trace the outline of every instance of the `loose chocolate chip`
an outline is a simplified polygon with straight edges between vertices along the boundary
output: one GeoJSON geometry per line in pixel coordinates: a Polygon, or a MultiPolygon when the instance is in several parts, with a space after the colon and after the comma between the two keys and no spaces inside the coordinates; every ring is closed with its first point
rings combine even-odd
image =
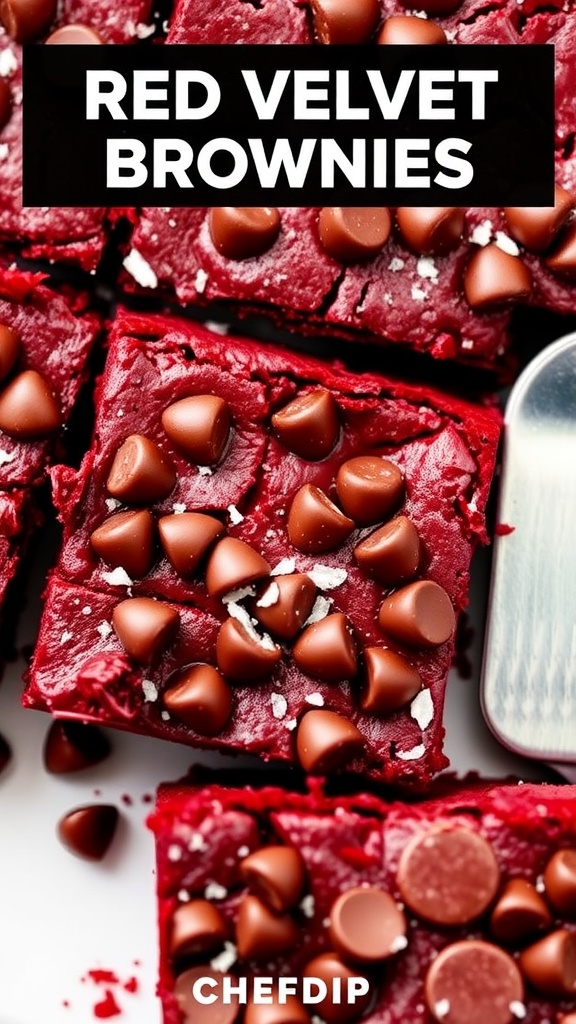
{"type": "Polygon", "coordinates": [[[307,627],[295,643],[292,652],[294,661],[300,670],[313,677],[328,682],[335,683],[353,678],[357,672],[356,648],[349,623],[344,613],[336,612],[307,627]]]}
{"type": "Polygon", "coordinates": [[[473,309],[482,310],[497,305],[519,302],[529,297],[532,287],[532,283],[530,271],[520,258],[505,252],[495,244],[490,244],[475,250],[465,270],[463,283],[466,300],[473,309]]]}
{"type": "Polygon", "coordinates": [[[425,999],[432,1018],[442,1024],[513,1024],[516,1006],[523,1009],[524,988],[521,976],[514,960],[505,951],[494,945],[478,940],[466,940],[453,943],[441,951],[432,962],[425,980],[425,999]]]}
{"type": "Polygon", "coordinates": [[[398,641],[412,647],[436,647],[448,640],[454,631],[455,623],[454,609],[445,590],[433,581],[422,580],[410,584],[396,591],[384,600],[379,612],[379,623],[383,631],[398,641]]]}
{"type": "Polygon", "coordinates": [[[310,1024],[311,1020],[309,1013],[299,1000],[294,995],[288,995],[282,1003],[275,999],[270,1004],[249,1002],[246,1007],[243,1024],[310,1024]]]}
{"type": "MultiPolygon", "coordinates": [[[[6,81],[2,78],[0,78],[0,132],[4,128],[9,121],[12,109],[12,100],[10,87],[6,81]]],[[[0,355],[0,367],[1,365],[1,353],[0,355]]]]}
{"type": "Polygon", "coordinates": [[[291,639],[301,630],[313,607],[316,594],[316,586],[307,574],[289,574],[276,577],[264,587],[259,597],[251,606],[251,612],[264,628],[282,639],[291,639]]]}
{"type": "Polygon", "coordinates": [[[306,484],[299,489],[292,502],[287,519],[287,530],[290,541],[295,548],[306,553],[319,553],[337,548],[349,537],[355,526],[353,520],[344,515],[330,500],[323,491],[311,484],[306,484]]]}
{"type": "Polygon", "coordinates": [[[64,26],[54,31],[46,40],[46,44],[88,45],[103,44],[104,40],[98,32],[89,26],[77,23],[64,26]]]}
{"type": "Polygon", "coordinates": [[[401,0],[402,6],[411,10],[421,10],[433,17],[451,14],[459,8],[462,4],[464,0],[401,0]]]}
{"type": "Polygon", "coordinates": [[[152,567],[154,559],[154,520],[148,509],[138,511],[126,511],[114,514],[91,534],[90,543],[95,552],[109,565],[124,568],[131,577],[139,578],[146,575],[152,567]]]}
{"type": "Polygon", "coordinates": [[[36,370],[26,370],[17,375],[4,389],[0,396],[0,429],[12,437],[25,440],[37,440],[45,438],[59,430],[62,424],[62,413],[57,401],[44,378],[36,370]]]}
{"type": "MultiPolygon", "coordinates": [[[[13,369],[19,357],[21,349],[20,340],[16,332],[6,325],[0,323],[0,380],[3,380],[13,369]]],[[[0,87],[0,108],[1,106],[1,97],[2,93],[0,87]]],[[[0,83],[4,84],[2,79],[0,77],[0,83]]],[[[0,124],[1,122],[1,109],[0,111],[0,124]]]]}
{"type": "Polygon", "coordinates": [[[360,456],[347,461],[340,467],[336,479],[336,490],[344,512],[348,515],[360,526],[372,525],[384,519],[401,501],[404,491],[404,478],[400,469],[388,459],[371,456],[360,456]]]}
{"type": "Polygon", "coordinates": [[[509,881],[504,888],[492,913],[490,923],[491,931],[495,938],[502,942],[511,943],[522,941],[537,932],[549,927],[552,923],[551,914],[545,902],[533,885],[524,879],[517,878],[509,881]]]}
{"type": "Polygon", "coordinates": [[[206,586],[209,594],[214,597],[221,598],[233,590],[256,582],[269,575],[271,566],[262,556],[246,543],[236,538],[226,537],[219,541],[210,556],[206,571],[206,586]]]}
{"type": "Polygon", "coordinates": [[[369,647],[364,650],[364,655],[366,674],[366,682],[361,696],[360,705],[363,711],[374,714],[387,714],[403,706],[413,699],[423,686],[419,672],[401,655],[389,649],[381,647],[369,647]]]}
{"type": "Polygon", "coordinates": [[[136,661],[143,664],[149,663],[167,648],[175,636],[179,623],[179,613],[175,608],[147,597],[138,597],[124,600],[115,606],[112,615],[112,624],[117,635],[128,655],[136,661]]]}
{"type": "Polygon", "coordinates": [[[406,15],[404,16],[393,16],[386,19],[379,32],[376,40],[377,44],[394,45],[441,45],[447,43],[447,38],[443,29],[432,21],[414,16],[406,15]]]}
{"type": "Polygon", "coordinates": [[[240,874],[252,892],[276,913],[284,913],[293,908],[301,897],[305,881],[305,867],[300,853],[293,847],[276,845],[261,848],[252,853],[240,863],[240,874]]]}
{"type": "MultiPolygon", "coordinates": [[[[465,221],[464,210],[460,208],[398,208],[396,212],[397,224],[404,240],[417,254],[428,255],[441,255],[456,248],[462,239],[465,221]]],[[[431,23],[414,18],[429,29],[438,28],[431,23]]]]}
{"type": "Polygon", "coordinates": [[[572,1013],[565,1015],[563,1015],[558,1018],[557,1024],[576,1024],[576,1012],[572,1013]]]}
{"type": "Polygon", "coordinates": [[[298,942],[300,938],[299,930],[293,918],[289,914],[279,915],[275,914],[255,896],[248,895],[243,898],[239,906],[236,919],[236,938],[239,957],[244,960],[269,961],[293,948],[298,942]]]}
{"type": "Polygon", "coordinates": [[[240,1012],[239,997],[237,993],[224,993],[223,986],[224,978],[233,986],[237,986],[237,979],[225,974],[205,965],[191,968],[177,976],[174,986],[174,995],[179,1011],[182,1016],[182,1024],[235,1024],[240,1012]],[[205,1003],[197,1001],[193,994],[193,987],[196,982],[207,977],[216,982],[215,986],[210,988],[210,994],[216,996],[215,1002],[205,1003]]]}
{"type": "Polygon", "coordinates": [[[574,997],[576,993],[576,934],[565,929],[558,929],[532,945],[522,952],[519,959],[519,965],[523,975],[537,991],[545,995],[557,998],[574,997]]]}
{"type": "Polygon", "coordinates": [[[576,917],[576,849],[567,848],[557,851],[548,862],[544,874],[544,881],[546,897],[556,911],[564,917],[572,918],[576,917]]]}
{"type": "Polygon", "coordinates": [[[354,549],[354,557],[363,572],[370,577],[385,585],[394,586],[404,583],[413,578],[418,572],[422,554],[422,547],[418,533],[412,521],[405,516],[399,515],[362,540],[354,549]]]}
{"type": "Polygon", "coordinates": [[[329,455],[335,446],[339,436],[338,406],[330,392],[321,389],[296,398],[272,416],[272,425],[281,443],[290,451],[304,459],[311,461],[318,461],[329,455]]]}
{"type": "Polygon", "coordinates": [[[380,11],[378,0],[357,0],[353,3],[342,0],[311,0],[315,34],[319,42],[323,44],[358,44],[367,42],[371,37],[379,21],[380,11]]]}
{"type": "Polygon", "coordinates": [[[385,208],[362,208],[324,208],[320,210],[318,224],[320,242],[325,251],[333,258],[344,263],[352,263],[369,259],[377,255],[387,242],[391,231],[392,222],[389,210],[385,208]]]}
{"type": "Polygon", "coordinates": [[[550,207],[516,208],[505,208],[504,212],[508,228],[513,238],[528,249],[536,251],[543,251],[549,247],[560,229],[566,221],[572,209],[574,202],[572,195],[560,186],[555,185],[554,205],[550,207]]]}
{"type": "Polygon", "coordinates": [[[53,774],[65,774],[90,768],[106,759],[110,753],[110,744],[106,735],[95,726],[78,722],[54,719],[49,727],[44,744],[43,758],[46,770],[53,774]]]}
{"type": "Polygon", "coordinates": [[[390,894],[383,890],[372,886],[354,888],[342,893],[333,904],[330,913],[330,937],[333,945],[343,958],[362,963],[375,963],[396,954],[407,945],[406,935],[407,925],[405,917],[390,894]]]}
{"type": "Polygon", "coordinates": [[[561,233],[558,242],[553,251],[545,261],[547,267],[553,272],[571,279],[576,278],[576,222],[561,233]]]}
{"type": "Polygon", "coordinates": [[[155,442],[140,434],[128,436],[115,454],[106,485],[109,494],[121,501],[138,503],[153,502],[167,496],[175,486],[176,474],[173,464],[155,442]]]}
{"type": "Polygon", "coordinates": [[[230,411],[228,403],[220,397],[208,393],[184,398],[167,407],[162,414],[162,426],[170,440],[187,456],[198,465],[212,466],[218,463],[226,447],[230,431],[230,411]]]}
{"type": "Polygon", "coordinates": [[[255,631],[253,635],[237,620],[229,617],[220,628],[216,643],[216,657],[219,668],[226,678],[234,682],[243,683],[258,682],[270,676],[281,659],[283,651],[266,637],[261,638],[255,631]]]}
{"type": "Polygon", "coordinates": [[[328,952],[318,956],[306,964],[301,973],[303,978],[319,979],[327,986],[328,994],[325,999],[314,1005],[314,1011],[327,1024],[348,1024],[362,1016],[369,1006],[373,998],[373,993],[370,989],[366,995],[357,997],[355,1003],[344,998],[339,1002],[334,1002],[332,996],[334,981],[339,980],[341,992],[346,993],[348,984],[351,980],[359,977],[358,970],[346,966],[334,952],[328,952]]]}
{"type": "Polygon", "coordinates": [[[230,259],[241,260],[261,255],[272,247],[278,236],[280,229],[280,215],[277,209],[268,207],[260,208],[238,208],[227,207],[212,209],[209,216],[209,230],[214,246],[221,255],[230,259]]]}
{"type": "Polygon", "coordinates": [[[0,0],[0,20],[10,38],[19,43],[31,42],[44,33],[56,16],[57,6],[57,0],[0,0]]]}
{"type": "Polygon", "coordinates": [[[344,766],[364,749],[365,739],[353,723],[338,713],[325,710],[314,710],[306,713],[301,720],[298,728],[296,740],[298,758],[305,771],[318,774],[335,770],[344,766]]]}
{"type": "Polygon", "coordinates": [[[232,696],[230,688],[217,670],[208,664],[197,664],[180,672],[171,680],[169,688],[162,694],[162,704],[176,719],[187,725],[203,736],[213,736],[223,731],[230,718],[232,707],[232,696]]]}
{"type": "Polygon", "coordinates": [[[176,571],[183,577],[192,576],[201,560],[216,539],[223,535],[225,531],[223,524],[215,517],[199,513],[190,512],[164,516],[159,519],[158,530],[161,544],[167,558],[176,571]]]}
{"type": "Polygon", "coordinates": [[[186,955],[210,953],[222,945],[228,937],[228,930],[226,922],[219,910],[210,901],[203,899],[196,899],[181,905],[175,910],[170,923],[170,939],[169,943],[170,955],[175,958],[186,955]]]}
{"type": "Polygon", "coordinates": [[[497,893],[500,877],[500,872],[492,847],[480,834],[463,827],[431,829],[416,835],[403,849],[398,868],[397,883],[403,899],[412,912],[427,921],[440,926],[460,926],[476,919],[487,910],[497,893]]]}
{"type": "Polygon", "coordinates": [[[110,846],[117,827],[119,816],[117,808],[111,805],[100,804],[82,806],[69,812],[60,819],[57,827],[58,835],[63,845],[71,852],[78,856],[89,860],[98,861],[102,859],[110,846]]]}
{"type": "Polygon", "coordinates": [[[5,737],[0,734],[0,773],[4,770],[10,761],[12,756],[11,748],[5,737]]]}

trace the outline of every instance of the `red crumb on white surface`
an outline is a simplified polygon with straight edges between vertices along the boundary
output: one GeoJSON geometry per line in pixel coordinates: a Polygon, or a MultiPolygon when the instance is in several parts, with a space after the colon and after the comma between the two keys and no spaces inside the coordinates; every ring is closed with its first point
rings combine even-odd
{"type": "Polygon", "coordinates": [[[504,523],[497,523],[494,531],[496,536],[505,536],[510,534],[515,531],[515,527],[512,525],[504,523]]]}

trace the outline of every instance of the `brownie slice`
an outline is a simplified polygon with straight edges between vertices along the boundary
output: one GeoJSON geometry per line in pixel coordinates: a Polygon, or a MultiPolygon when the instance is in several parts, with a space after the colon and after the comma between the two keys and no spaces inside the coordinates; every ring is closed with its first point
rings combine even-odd
{"type": "Polygon", "coordinates": [[[368,1024],[549,1024],[573,1021],[576,1008],[576,787],[530,785],[457,788],[452,795],[418,804],[385,803],[373,796],[328,797],[315,785],[306,796],[277,789],[196,787],[184,784],[162,787],[149,824],[156,836],[160,947],[160,991],[164,1024],[204,1024],[216,1020],[232,1024],[306,1024],[316,1019],[335,1024],[361,1020],[368,1024]],[[305,978],[326,984],[328,996],[306,1006],[305,978]],[[195,981],[201,997],[217,995],[213,1004],[204,1005],[192,994],[195,981]],[[286,977],[295,980],[285,1005],[280,1001],[286,977]],[[341,981],[342,1002],[330,998],[335,978],[341,981]],[[226,1004],[227,984],[241,991],[226,1004]],[[259,979],[260,991],[270,1002],[256,1004],[259,979]],[[354,979],[356,1001],[347,997],[354,979]],[[362,978],[369,995],[359,993],[362,978]]]}
{"type": "Polygon", "coordinates": [[[95,438],[79,472],[61,466],[53,471],[54,493],[64,527],[63,551],[46,593],[46,604],[25,700],[29,706],[48,708],[61,717],[89,718],[188,743],[296,763],[315,773],[345,767],[377,778],[427,780],[446,764],[441,748],[444,687],[454,645],[454,616],[466,605],[470,556],[477,541],[485,539],[483,514],[494,465],[500,414],[424,386],[410,385],[372,374],[359,375],[309,357],[233,337],[223,337],[183,320],[123,313],[113,327],[105,373],[98,390],[95,438]]]}

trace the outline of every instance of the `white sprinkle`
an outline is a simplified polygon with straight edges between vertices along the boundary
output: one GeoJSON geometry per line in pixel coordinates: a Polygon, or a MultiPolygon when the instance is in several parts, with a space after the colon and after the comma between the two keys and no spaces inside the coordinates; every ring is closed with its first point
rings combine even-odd
{"type": "Polygon", "coordinates": [[[167,222],[169,226],[169,227],[174,228],[177,226],[177,221],[173,218],[169,218],[167,222]]]}
{"type": "Polygon", "coordinates": [[[69,631],[64,631],[61,636],[60,643],[62,644],[66,643],[73,638],[73,633],[69,631]]]}
{"type": "Polygon", "coordinates": [[[224,950],[216,956],[210,961],[211,967],[216,971],[226,973],[232,965],[237,960],[237,950],[234,944],[226,940],[224,947],[224,950]]]}
{"type": "Polygon", "coordinates": [[[183,851],[181,847],[176,844],[172,844],[168,849],[167,854],[168,860],[172,862],[177,862],[181,860],[183,851]]]}
{"type": "Polygon", "coordinates": [[[509,1009],[512,1014],[519,1019],[522,1019],[526,1017],[527,1011],[526,1007],[520,1000],[515,1000],[509,1003],[509,1009]]]}
{"type": "Polygon", "coordinates": [[[127,271],[140,286],[153,289],[157,288],[158,284],[158,279],[153,269],[136,248],[131,250],[123,261],[123,266],[127,271]]]}
{"type": "Polygon", "coordinates": [[[8,452],[4,450],[0,449],[0,467],[11,462],[16,458],[16,452],[8,452]]]}
{"type": "Polygon", "coordinates": [[[305,696],[305,702],[313,706],[320,707],[324,706],[325,701],[322,695],[316,691],[305,696]]]}
{"type": "Polygon", "coordinates": [[[295,572],[296,564],[294,558],[283,558],[271,571],[271,576],[284,575],[288,575],[295,572]]]}
{"type": "Polygon", "coordinates": [[[435,1003],[434,1008],[434,1015],[438,1017],[443,1017],[447,1016],[450,1011],[450,1001],[445,998],[435,1003]]]}
{"type": "Polygon", "coordinates": [[[537,892],[542,893],[545,891],[545,885],[544,881],[543,876],[539,876],[537,880],[536,879],[535,887],[537,892]]]}
{"type": "Polygon", "coordinates": [[[88,616],[92,614],[92,609],[89,605],[85,605],[82,609],[81,611],[84,616],[88,616]]]}
{"type": "Polygon", "coordinates": [[[238,621],[244,628],[252,640],[267,650],[277,650],[276,646],[269,635],[265,633],[261,636],[254,627],[254,621],[244,607],[232,601],[227,604],[227,609],[230,615],[238,621]]]}
{"type": "Polygon", "coordinates": [[[108,512],[112,512],[116,509],[121,505],[120,501],[114,498],[106,498],[105,502],[108,512]]]}
{"type": "Polygon", "coordinates": [[[433,720],[434,716],[434,709],[430,689],[422,689],[416,696],[412,702],[410,708],[411,717],[417,722],[421,730],[425,730],[433,720]]]}
{"type": "Polygon", "coordinates": [[[204,891],[204,897],[208,900],[218,900],[226,898],[228,892],[226,888],[215,882],[210,882],[206,887],[204,891]]]}
{"type": "Polygon", "coordinates": [[[251,853],[250,849],[247,845],[243,845],[238,848],[237,852],[237,856],[242,859],[246,857],[251,853]]]}
{"type": "Polygon", "coordinates": [[[169,721],[170,719],[170,713],[166,710],[162,710],[161,715],[161,719],[164,721],[169,721]]]}
{"type": "Polygon", "coordinates": [[[389,263],[388,268],[391,272],[396,273],[402,271],[405,265],[405,261],[399,257],[393,257],[389,263]]]}
{"type": "Polygon", "coordinates": [[[288,705],[285,697],[281,694],[275,692],[271,692],[270,701],[272,708],[272,713],[274,718],[280,720],[284,718],[287,712],[288,705]]]}
{"type": "Polygon", "coordinates": [[[135,34],[137,38],[142,40],[149,37],[154,34],[155,30],[155,25],[147,25],[142,23],[138,23],[135,27],[135,34]]]}
{"type": "Polygon", "coordinates": [[[191,852],[200,852],[204,851],[208,848],[206,843],[202,834],[198,832],[193,832],[188,844],[188,850],[191,852]]]}
{"type": "Polygon", "coordinates": [[[470,236],[470,241],[477,245],[486,246],[490,242],[492,235],[492,223],[490,220],[486,220],[482,223],[474,228],[470,236]]]}
{"type": "Polygon", "coordinates": [[[102,573],[103,579],[109,584],[113,586],[125,586],[130,587],[134,581],[129,576],[123,567],[120,566],[111,571],[102,573]]]}
{"type": "Polygon", "coordinates": [[[150,680],[146,679],[142,679],[142,689],[145,702],[152,703],[158,699],[158,690],[155,684],[150,680]]]}
{"type": "Polygon", "coordinates": [[[322,1018],[317,1015],[312,1015],[311,1018],[311,1024],[326,1024],[326,1023],[322,1018]]]}
{"type": "Polygon", "coordinates": [[[110,623],[106,621],[102,621],[96,628],[97,633],[98,632],[102,639],[106,639],[113,631],[112,627],[110,623]]]}
{"type": "Polygon", "coordinates": [[[404,949],[408,946],[408,938],[404,935],[399,935],[390,943],[390,952],[394,954],[404,949]]]}
{"type": "Polygon", "coordinates": [[[124,414],[124,410],[123,409],[119,409],[116,414],[117,416],[117,418],[123,418],[124,414]]]}
{"type": "Polygon", "coordinates": [[[426,749],[424,745],[420,744],[406,751],[397,751],[397,757],[404,761],[409,761],[416,760],[424,756],[426,749]]]}
{"type": "Polygon", "coordinates": [[[316,622],[320,621],[328,615],[331,609],[332,603],[332,599],[320,595],[316,599],[311,612],[308,618],[304,624],[306,626],[310,625],[316,622]]]}
{"type": "Polygon", "coordinates": [[[18,70],[18,62],[13,52],[9,49],[6,49],[0,53],[0,76],[4,78],[9,76],[18,70]]]}
{"type": "Polygon", "coordinates": [[[205,328],[213,333],[223,336],[227,335],[230,329],[230,324],[225,323],[217,321],[205,320],[203,325],[205,328]]]}
{"type": "Polygon", "coordinates": [[[508,235],[501,231],[497,231],[495,237],[495,243],[501,250],[510,255],[515,256],[519,255],[520,250],[518,246],[508,235]]]}
{"type": "Polygon", "coordinates": [[[414,301],[423,302],[428,298],[428,292],[420,287],[416,284],[413,284],[411,288],[411,296],[414,301]]]}
{"type": "Polygon", "coordinates": [[[313,894],[308,894],[304,896],[299,905],[305,917],[310,919],[314,917],[315,909],[315,899],[313,894]]]}
{"type": "Polygon", "coordinates": [[[225,605],[231,602],[237,603],[245,599],[246,597],[255,595],[255,586],[248,585],[229,592],[222,597],[222,601],[225,605]]]}
{"type": "Polygon", "coordinates": [[[204,293],[209,277],[208,273],[200,267],[196,273],[194,285],[196,290],[198,294],[204,293]]]}
{"type": "Polygon", "coordinates": [[[244,516],[240,513],[235,505],[233,504],[228,506],[227,511],[229,515],[231,523],[234,525],[237,525],[244,521],[244,516]]]}
{"type": "Polygon", "coordinates": [[[189,893],[185,888],[178,891],[177,897],[180,902],[184,903],[190,900],[190,895],[189,893]]]}
{"type": "Polygon", "coordinates": [[[272,606],[277,603],[280,597],[280,590],[277,583],[273,582],[272,581],[266,589],[259,600],[256,602],[256,606],[262,608],[267,608],[272,606]]]}
{"type": "Polygon", "coordinates": [[[422,257],[417,261],[416,272],[421,278],[428,279],[434,282],[438,281],[439,272],[434,260],[432,257],[422,257]]]}
{"type": "Polygon", "coordinates": [[[331,590],[340,586],[346,581],[348,574],[346,570],[342,568],[334,567],[317,563],[308,574],[315,584],[320,590],[331,590]]]}
{"type": "Polygon", "coordinates": [[[201,476],[211,476],[213,472],[211,466],[205,466],[197,465],[198,474],[201,476]]]}
{"type": "Polygon", "coordinates": [[[1,162],[5,161],[8,157],[10,152],[10,146],[6,143],[2,143],[0,146],[0,160],[1,162]]]}
{"type": "Polygon", "coordinates": [[[179,515],[177,514],[182,514],[186,512],[186,505],[183,503],[175,503],[172,507],[174,514],[179,515]]]}
{"type": "Polygon", "coordinates": [[[463,339],[461,343],[461,348],[464,350],[470,350],[474,348],[474,341],[470,339],[463,339]]]}
{"type": "Polygon", "coordinates": [[[297,726],[297,720],[293,718],[288,720],[287,720],[283,723],[285,728],[289,731],[293,731],[297,726]]]}

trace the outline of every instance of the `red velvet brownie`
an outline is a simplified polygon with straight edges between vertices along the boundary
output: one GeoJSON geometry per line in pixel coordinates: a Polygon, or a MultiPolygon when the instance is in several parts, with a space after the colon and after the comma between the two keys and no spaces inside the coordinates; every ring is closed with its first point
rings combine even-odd
{"type": "Polygon", "coordinates": [[[441,751],[443,694],[453,649],[455,616],[467,603],[469,561],[476,542],[485,539],[483,513],[493,470],[500,415],[426,387],[407,385],[374,374],[354,375],[341,367],[237,338],[224,338],[186,321],[124,313],[113,327],[106,371],[99,387],[94,442],[78,473],[63,466],[53,472],[55,498],[64,526],[63,552],[51,580],[25,701],[61,716],[88,718],[190,743],[298,763],[311,772],[348,768],[377,778],[427,780],[446,764],[441,751]]]}
{"type": "Polygon", "coordinates": [[[163,786],[150,825],[156,836],[160,943],[160,986],[164,1024],[307,1024],[318,1019],[333,1024],[361,1021],[372,1024],[569,1024],[576,1011],[576,787],[531,785],[457,790],[454,795],[413,805],[387,804],[373,796],[327,797],[315,786],[307,796],[275,790],[182,787],[163,786]],[[304,1005],[309,993],[324,995],[324,990],[304,979],[318,979],[329,992],[321,1002],[304,1005]],[[218,997],[205,1006],[192,995],[195,981],[197,996],[218,997]],[[331,998],[339,978],[343,1001],[331,998]],[[352,979],[357,999],[347,1000],[352,979]],[[226,1004],[227,985],[237,989],[226,1004]]]}

